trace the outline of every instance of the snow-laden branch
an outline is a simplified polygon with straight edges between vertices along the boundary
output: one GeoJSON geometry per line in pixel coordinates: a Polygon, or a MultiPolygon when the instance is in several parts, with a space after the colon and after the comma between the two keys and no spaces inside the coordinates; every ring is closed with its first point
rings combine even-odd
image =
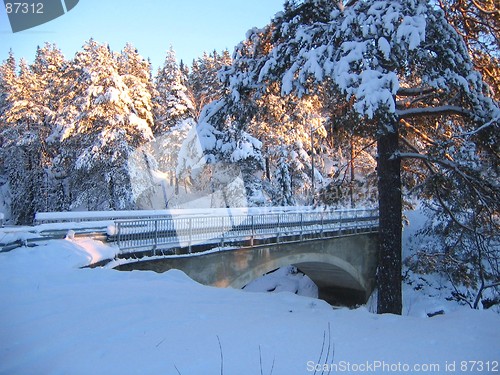
{"type": "Polygon", "coordinates": [[[410,158],[424,160],[428,162],[435,163],[439,164],[445,167],[455,171],[462,176],[465,180],[469,181],[469,176],[465,175],[459,168],[458,164],[450,160],[438,159],[432,158],[426,155],[415,152],[414,153],[410,152],[404,153],[399,152],[390,158],[410,158]]]}
{"type": "Polygon", "coordinates": [[[478,133],[491,126],[498,126],[498,125],[500,121],[500,117],[497,117],[484,124],[478,128],[472,131],[463,133],[455,137],[469,137],[478,133]]]}
{"type": "Polygon", "coordinates": [[[339,10],[339,11],[344,12],[346,8],[353,6],[359,0],[348,0],[344,5],[344,1],[342,0],[338,0],[336,3],[336,5],[339,10]]]}
{"type": "MultiPolygon", "coordinates": [[[[483,194],[479,189],[484,190],[486,189],[481,181],[474,177],[467,174],[461,170],[459,165],[455,162],[451,160],[445,159],[440,159],[432,158],[426,155],[421,154],[417,152],[413,152],[403,153],[399,152],[394,155],[390,158],[410,158],[422,160],[427,164],[430,163],[435,163],[441,165],[441,166],[453,171],[463,178],[474,190],[480,199],[484,201],[488,201],[483,194]]],[[[432,173],[436,173],[435,171],[431,169],[432,173]]]]}
{"type": "Polygon", "coordinates": [[[399,96],[418,96],[431,93],[436,91],[436,89],[432,87],[427,87],[407,88],[402,88],[400,87],[397,92],[398,97],[399,96]]]}
{"type": "Polygon", "coordinates": [[[443,106],[424,108],[413,108],[401,110],[401,109],[396,110],[396,115],[400,117],[400,118],[417,117],[433,115],[445,115],[456,114],[468,117],[472,117],[472,113],[462,107],[458,106],[448,105],[443,106]]]}
{"type": "Polygon", "coordinates": [[[499,286],[500,286],[500,281],[497,282],[485,285],[483,289],[493,288],[499,286]]]}

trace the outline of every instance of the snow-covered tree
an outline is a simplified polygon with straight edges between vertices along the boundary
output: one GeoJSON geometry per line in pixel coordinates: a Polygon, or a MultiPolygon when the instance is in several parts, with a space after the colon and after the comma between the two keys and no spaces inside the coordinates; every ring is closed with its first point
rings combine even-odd
{"type": "Polygon", "coordinates": [[[136,96],[127,84],[139,81],[131,80],[130,74],[120,75],[119,64],[107,45],[100,44],[90,39],[74,57],[72,69],[75,76],[73,104],[79,113],[72,125],[64,130],[63,138],[68,156],[72,157],[74,161],[71,177],[71,189],[74,196],[72,203],[73,207],[84,207],[88,209],[129,209],[134,207],[134,203],[127,160],[131,153],[146,142],[152,140],[151,119],[144,103],[145,96],[136,96]]]}
{"type": "Polygon", "coordinates": [[[199,116],[204,106],[216,100],[219,100],[224,94],[224,86],[221,82],[218,75],[219,71],[224,67],[230,65],[232,60],[228,51],[224,50],[221,54],[216,51],[210,54],[204,52],[203,56],[193,61],[193,62],[189,76],[189,85],[193,96],[196,116],[199,116]]]}
{"type": "Polygon", "coordinates": [[[168,180],[162,183],[167,183],[171,186],[174,186],[174,194],[179,195],[179,184],[182,183],[186,188],[186,185],[190,184],[188,176],[181,176],[176,173],[179,165],[179,154],[183,143],[187,138],[190,131],[196,125],[194,121],[191,117],[184,119],[179,119],[177,123],[171,127],[163,135],[157,136],[155,140],[151,145],[154,149],[153,154],[157,162],[157,169],[168,180]]]}
{"type": "Polygon", "coordinates": [[[176,61],[176,54],[172,47],[171,47],[166,56],[163,67],[159,69],[155,79],[156,89],[156,94],[154,98],[155,118],[155,129],[154,133],[157,135],[164,135],[172,128],[185,120],[194,116],[194,106],[189,96],[188,89],[186,86],[187,78],[176,61]]]}
{"type": "Polygon", "coordinates": [[[8,131],[9,124],[6,121],[5,114],[11,104],[9,99],[10,93],[14,88],[15,81],[17,77],[16,70],[17,64],[13,53],[11,49],[8,57],[0,66],[0,143],[2,147],[0,151],[0,205],[5,209],[4,216],[10,220],[11,214],[11,190],[9,184],[9,170],[8,166],[9,160],[6,144],[9,137],[6,138],[5,132],[8,131]]]}
{"type": "Polygon", "coordinates": [[[4,114],[7,109],[9,105],[9,98],[10,92],[14,90],[13,86],[17,75],[16,72],[16,66],[17,66],[13,51],[10,49],[8,58],[0,65],[0,117],[4,114]]]}
{"type": "MultiPolygon", "coordinates": [[[[209,184],[212,193],[229,185],[236,179],[243,179],[245,183],[246,197],[241,197],[239,184],[236,190],[238,196],[236,200],[242,204],[241,198],[245,198],[245,204],[256,206],[266,204],[266,198],[263,193],[261,175],[264,165],[261,151],[262,143],[243,129],[236,119],[219,110],[225,106],[224,99],[207,105],[204,109],[195,127],[192,128],[182,145],[179,155],[179,164],[177,170],[177,175],[184,178],[189,177],[199,189],[206,189],[209,184]],[[210,122],[214,111],[219,118],[217,128],[210,122]]],[[[229,203],[229,197],[225,195],[224,200],[229,203]]]]}
{"type": "Polygon", "coordinates": [[[290,206],[295,204],[295,200],[293,195],[292,186],[292,179],[290,173],[289,167],[290,163],[289,154],[287,148],[282,144],[278,149],[278,153],[279,157],[278,161],[278,165],[275,171],[275,178],[277,182],[278,188],[276,192],[273,200],[276,205],[283,206],[290,206]]]}
{"type": "MultiPolygon", "coordinates": [[[[332,87],[353,102],[353,108],[359,113],[367,130],[377,142],[378,156],[377,160],[379,216],[378,312],[401,313],[401,251],[402,205],[401,158],[410,156],[430,160],[432,155],[403,153],[400,144],[401,122],[420,118],[433,118],[440,123],[454,120],[455,116],[463,118],[466,132],[475,137],[485,133],[493,134],[498,126],[499,110],[493,101],[485,96],[485,87],[479,74],[475,72],[463,40],[447,22],[442,12],[426,1],[413,0],[393,1],[350,1],[346,6],[323,0],[307,0],[300,2],[287,2],[284,12],[278,14],[266,28],[250,30],[246,40],[236,49],[234,65],[223,74],[231,92],[224,102],[226,109],[212,108],[219,112],[241,111],[248,98],[264,94],[270,85],[280,82],[282,95],[293,93],[300,97],[312,94],[321,83],[330,82],[332,87]]],[[[218,117],[212,114],[214,122],[218,117]]],[[[459,167],[454,163],[450,168],[459,167]]]]}
{"type": "Polygon", "coordinates": [[[476,69],[481,72],[486,82],[489,83],[498,101],[500,97],[500,11],[498,4],[495,0],[470,1],[462,0],[437,0],[436,2],[443,11],[448,22],[454,27],[464,40],[470,53],[472,60],[476,69]]]}
{"type": "Polygon", "coordinates": [[[132,44],[127,43],[117,58],[117,67],[118,73],[127,87],[132,103],[133,109],[140,118],[145,120],[150,128],[154,127],[153,111],[152,94],[154,91],[154,85],[151,76],[151,65],[149,61],[143,58],[132,44]]]}
{"type": "Polygon", "coordinates": [[[20,64],[20,71],[18,76],[12,75],[12,63],[5,76],[9,82],[5,102],[9,104],[4,108],[2,116],[3,157],[9,179],[11,190],[13,221],[21,223],[31,223],[35,212],[47,210],[51,207],[63,205],[64,195],[62,184],[55,177],[53,171],[54,159],[59,151],[59,143],[52,137],[56,127],[56,119],[59,108],[58,93],[60,80],[63,74],[65,66],[65,60],[61,53],[54,45],[47,44],[43,47],[37,49],[35,60],[33,64],[29,65],[23,60],[20,64]]]}
{"type": "Polygon", "coordinates": [[[277,176],[275,171],[282,167],[280,163],[283,151],[283,147],[287,149],[288,159],[288,167],[291,177],[291,194],[296,196],[301,204],[311,202],[313,197],[324,181],[324,158],[328,156],[328,150],[324,142],[326,136],[325,121],[317,96],[313,96],[306,98],[299,98],[292,96],[284,98],[279,95],[276,84],[270,91],[250,105],[243,112],[249,112],[251,119],[247,126],[247,131],[262,142],[262,152],[265,159],[265,176],[267,180],[264,185],[269,195],[275,195],[277,188],[279,192],[283,188],[273,176],[277,176]]]}
{"type": "Polygon", "coordinates": [[[67,76],[69,64],[55,44],[46,43],[44,47],[37,49],[35,60],[31,67],[41,88],[40,98],[44,98],[46,105],[45,124],[46,122],[46,151],[49,158],[47,167],[45,173],[45,182],[44,186],[45,192],[43,196],[45,200],[44,211],[61,211],[69,209],[69,192],[67,186],[67,174],[60,162],[61,147],[60,135],[65,124],[64,120],[70,116],[65,105],[63,98],[68,93],[68,81],[70,81],[67,76]]]}

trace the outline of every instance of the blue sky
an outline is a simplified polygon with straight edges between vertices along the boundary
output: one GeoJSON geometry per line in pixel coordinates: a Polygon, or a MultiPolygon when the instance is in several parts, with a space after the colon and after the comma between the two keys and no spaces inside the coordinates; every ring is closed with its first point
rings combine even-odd
{"type": "Polygon", "coordinates": [[[141,0],[135,1],[113,0],[80,0],[77,6],[65,15],[37,27],[17,33],[12,33],[3,3],[0,1],[0,62],[7,58],[9,49],[12,48],[17,59],[23,57],[31,63],[37,46],[48,42],[55,43],[69,60],[80,49],[84,42],[92,37],[97,41],[109,44],[112,50],[117,51],[121,50],[126,42],[131,42],[143,57],[150,57],[155,69],[162,64],[167,50],[172,45],[177,54],[178,60],[182,59],[190,66],[193,59],[202,55],[203,51],[222,50],[226,48],[232,53],[234,46],[245,38],[246,31],[254,26],[261,27],[268,23],[275,13],[282,10],[284,0],[141,0]]]}

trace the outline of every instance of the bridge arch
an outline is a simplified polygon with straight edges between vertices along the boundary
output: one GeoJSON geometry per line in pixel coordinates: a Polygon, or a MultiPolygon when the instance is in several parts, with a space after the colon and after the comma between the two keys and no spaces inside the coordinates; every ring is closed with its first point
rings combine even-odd
{"type": "Polygon", "coordinates": [[[357,269],[351,264],[345,260],[333,254],[315,253],[306,253],[298,255],[286,255],[273,259],[269,259],[248,270],[231,281],[227,280],[230,287],[241,289],[258,278],[278,268],[290,265],[294,266],[310,278],[315,283],[318,288],[318,297],[334,305],[341,305],[352,306],[365,303],[369,296],[372,290],[372,283],[357,269]]]}
{"type": "Polygon", "coordinates": [[[318,253],[305,253],[307,254],[289,255],[289,254],[265,261],[251,269],[250,269],[238,276],[227,285],[231,287],[241,289],[252,281],[276,269],[290,265],[295,266],[308,276],[318,284],[319,278],[318,271],[323,270],[329,270],[329,277],[340,287],[347,287],[354,289],[365,290],[368,286],[367,282],[356,268],[351,264],[335,255],[318,253]],[[332,269],[335,274],[332,274],[332,269]]]}

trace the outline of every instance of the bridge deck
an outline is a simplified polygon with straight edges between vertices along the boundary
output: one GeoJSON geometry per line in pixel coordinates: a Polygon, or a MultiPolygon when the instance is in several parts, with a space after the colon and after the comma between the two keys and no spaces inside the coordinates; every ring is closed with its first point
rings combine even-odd
{"type": "Polygon", "coordinates": [[[215,247],[237,242],[241,243],[246,241],[252,245],[255,241],[273,238],[278,243],[301,240],[307,237],[320,238],[324,236],[331,236],[349,232],[372,232],[378,229],[378,213],[376,209],[358,209],[354,210],[272,213],[245,215],[232,215],[177,217],[115,220],[115,233],[112,239],[116,241],[122,253],[126,253],[142,251],[154,251],[175,248],[187,248],[189,253],[194,245],[211,244],[215,247]]]}

